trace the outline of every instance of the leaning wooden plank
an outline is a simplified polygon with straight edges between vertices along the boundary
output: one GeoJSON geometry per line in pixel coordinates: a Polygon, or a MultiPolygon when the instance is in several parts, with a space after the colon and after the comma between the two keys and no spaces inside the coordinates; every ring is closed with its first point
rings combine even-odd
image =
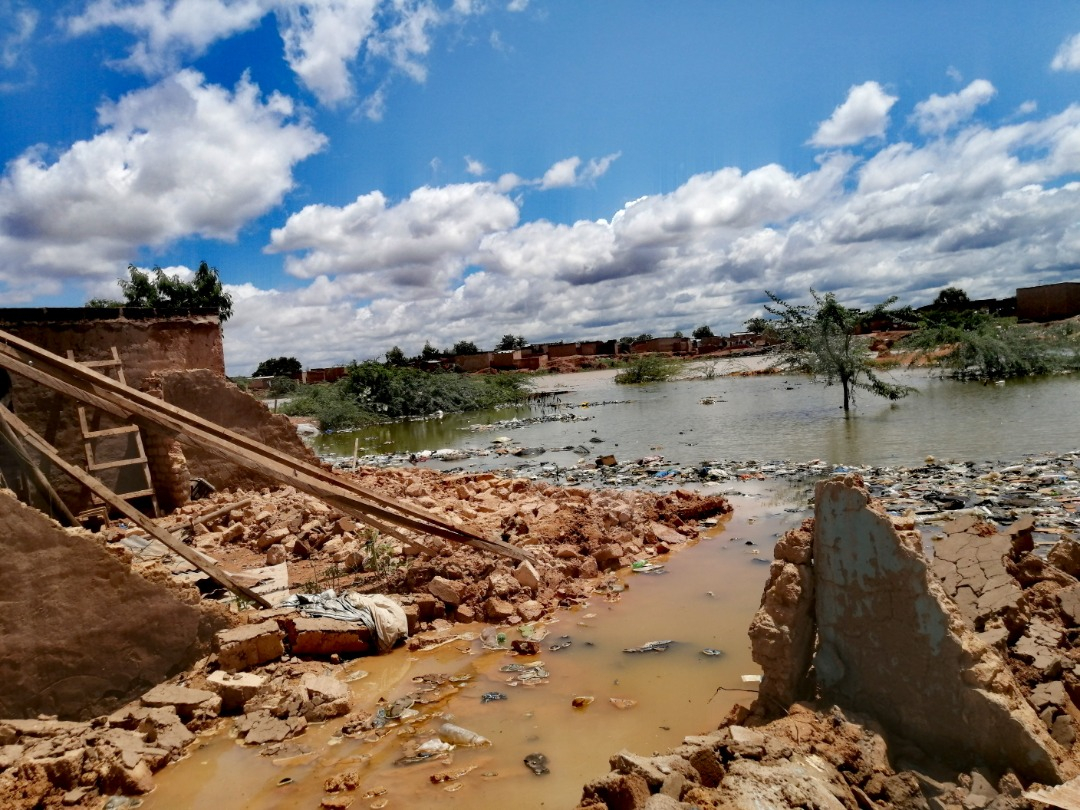
{"type": "Polygon", "coordinates": [[[0,436],[8,445],[17,458],[22,462],[36,487],[49,504],[63,519],[67,526],[79,526],[79,521],[71,512],[46,477],[27,452],[21,441],[8,423],[6,417],[9,413],[6,408],[0,405],[0,436]]]}
{"type": "Polygon", "coordinates": [[[88,488],[109,505],[181,557],[204,572],[223,587],[263,607],[272,607],[271,603],[264,597],[234,581],[225,571],[215,564],[208,561],[141,513],[128,502],[115,494],[98,480],[79,468],[68,463],[43,439],[15,415],[1,408],[0,419],[4,421],[31,446],[47,458],[60,469],[88,488]]]}
{"type": "MultiPolygon", "coordinates": [[[[517,547],[484,539],[476,529],[464,524],[455,526],[426,511],[361,488],[349,481],[332,475],[317,465],[293,458],[257,442],[76,364],[0,330],[0,361],[5,356],[25,363],[34,362],[42,384],[51,385],[50,377],[58,379],[78,398],[81,389],[142,421],[165,428],[180,442],[205,449],[234,462],[333,503],[348,514],[364,519],[372,517],[422,533],[431,534],[520,560],[530,560],[531,556],[517,547]]],[[[18,365],[9,365],[12,371],[23,373],[18,365]]]]}

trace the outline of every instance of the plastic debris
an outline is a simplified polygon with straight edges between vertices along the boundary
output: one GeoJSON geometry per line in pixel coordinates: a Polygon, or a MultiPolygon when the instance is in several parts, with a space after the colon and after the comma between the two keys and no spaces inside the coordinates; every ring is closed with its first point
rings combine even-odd
{"type": "Polygon", "coordinates": [[[648,642],[640,647],[632,648],[624,648],[623,652],[628,653],[666,652],[674,640],[658,640],[648,642]]]}
{"type": "Polygon", "coordinates": [[[524,758],[524,763],[535,775],[544,775],[550,773],[547,756],[541,753],[531,753],[524,758]]]}

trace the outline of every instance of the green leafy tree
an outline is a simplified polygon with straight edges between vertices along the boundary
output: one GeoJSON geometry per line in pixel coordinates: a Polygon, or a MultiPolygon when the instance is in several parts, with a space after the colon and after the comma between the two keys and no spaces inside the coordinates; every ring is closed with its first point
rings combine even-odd
{"type": "Polygon", "coordinates": [[[103,299],[92,299],[87,306],[111,306],[118,303],[122,306],[154,308],[217,308],[222,324],[233,315],[231,294],[225,292],[217,270],[203,261],[189,282],[167,274],[159,267],[155,266],[151,272],[144,271],[133,265],[128,266],[129,280],[119,279],[118,283],[125,298],[125,302],[114,302],[103,299]]]}
{"type": "Polygon", "coordinates": [[[618,384],[640,384],[666,381],[676,374],[679,368],[679,361],[660,355],[645,354],[637,355],[629,361],[627,368],[617,374],[613,380],[618,384]]]}
{"type": "Polygon", "coordinates": [[[632,339],[634,343],[640,343],[650,341],[654,339],[654,336],[650,333],[643,333],[632,339]]]}
{"type": "Polygon", "coordinates": [[[932,306],[939,309],[946,308],[962,308],[970,305],[970,300],[966,292],[962,289],[954,287],[948,287],[941,289],[933,302],[932,306]]]}
{"type": "Polygon", "coordinates": [[[299,375],[302,371],[302,366],[299,360],[294,357],[287,357],[283,356],[265,360],[260,363],[252,376],[259,377],[291,377],[295,375],[299,375]]]}
{"type": "Polygon", "coordinates": [[[695,328],[692,333],[692,337],[699,340],[704,338],[713,337],[714,333],[709,325],[702,325],[695,328]]]}
{"type": "Polygon", "coordinates": [[[683,332],[680,330],[676,330],[673,335],[673,337],[677,339],[681,339],[685,337],[683,332]]]}
{"type": "Polygon", "coordinates": [[[427,340],[420,354],[420,359],[423,361],[439,360],[443,356],[443,352],[432,346],[427,340]]]}
{"type": "Polygon", "coordinates": [[[857,389],[895,400],[903,397],[915,390],[907,386],[888,383],[877,376],[871,363],[865,340],[857,337],[857,332],[871,322],[893,316],[889,308],[895,301],[895,297],[882,302],[866,313],[840,304],[832,293],[820,295],[811,289],[814,305],[790,305],[771,292],[765,291],[774,304],[764,306],[766,310],[777,318],[766,323],[781,340],[779,365],[790,370],[806,372],[827,385],[839,384],[842,389],[845,414],[849,413],[857,389]]]}
{"type": "Polygon", "coordinates": [[[981,320],[964,324],[949,321],[926,323],[916,332],[904,340],[904,345],[910,347],[955,378],[980,380],[986,382],[1080,369],[1080,337],[1067,328],[1053,327],[1040,329],[1027,326],[1019,326],[1007,319],[994,319],[982,312],[981,320]]]}
{"type": "Polygon", "coordinates": [[[523,348],[528,345],[523,335],[515,336],[511,334],[504,334],[494,349],[498,351],[506,351],[523,348]]]}
{"type": "Polygon", "coordinates": [[[454,344],[450,353],[454,355],[468,355],[480,353],[480,350],[474,342],[466,340],[461,340],[454,344]]]}
{"type": "Polygon", "coordinates": [[[395,345],[385,352],[386,364],[389,366],[400,367],[407,365],[407,359],[402,349],[395,345]]]}
{"type": "Polygon", "coordinates": [[[635,340],[633,336],[624,336],[618,339],[618,349],[620,353],[629,353],[635,340]]]}

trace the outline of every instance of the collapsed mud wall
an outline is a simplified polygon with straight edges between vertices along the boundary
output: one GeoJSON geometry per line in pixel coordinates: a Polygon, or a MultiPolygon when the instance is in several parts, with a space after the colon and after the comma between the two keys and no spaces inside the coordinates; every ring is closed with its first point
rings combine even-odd
{"type": "MultiPolygon", "coordinates": [[[[156,375],[165,401],[224,427],[306,461],[315,462],[316,457],[299,438],[295,428],[285,416],[270,413],[263,404],[225,379],[207,370],[196,369],[191,371],[171,370],[156,375]]],[[[229,487],[245,489],[257,489],[278,484],[254,472],[225,461],[213,454],[185,445],[182,449],[189,476],[204,479],[217,488],[229,487]]]]}
{"type": "Polygon", "coordinates": [[[765,709],[772,713],[812,694],[871,716],[889,730],[913,742],[942,761],[964,768],[987,763],[1001,771],[1012,769],[1024,779],[1056,784],[1064,778],[1066,751],[1056,743],[1023,694],[1003,657],[981,640],[929,570],[911,520],[893,519],[874,504],[857,480],[850,478],[818,484],[813,528],[794,532],[779,543],[762,605],[750,628],[754,659],[764,668],[761,693],[765,709]]]}
{"type": "Polygon", "coordinates": [[[65,530],[34,509],[19,502],[9,490],[0,490],[0,585],[4,610],[0,612],[0,717],[13,718],[56,715],[63,719],[86,719],[109,712],[190,665],[207,652],[212,635],[219,625],[196,607],[185,603],[168,587],[145,580],[107,552],[92,536],[80,530],[65,530]]]}
{"type": "MultiPolygon", "coordinates": [[[[180,313],[125,309],[103,310],[81,308],[77,309],[0,310],[0,329],[65,358],[70,350],[77,361],[111,360],[113,347],[118,351],[127,383],[134,388],[142,388],[150,374],[171,369],[204,368],[223,378],[224,360],[219,317],[211,311],[196,310],[180,313]]],[[[76,401],[12,373],[11,407],[30,427],[45,438],[68,462],[84,467],[86,460],[76,401]]],[[[90,507],[89,493],[58,472],[45,469],[51,482],[74,513],[90,507]]],[[[135,491],[145,487],[145,477],[138,468],[123,467],[103,473],[103,482],[115,491],[135,491]]],[[[104,440],[97,445],[96,460],[107,461],[134,456],[130,437],[104,440]]],[[[89,409],[90,429],[107,429],[121,424],[110,417],[89,409]]]]}

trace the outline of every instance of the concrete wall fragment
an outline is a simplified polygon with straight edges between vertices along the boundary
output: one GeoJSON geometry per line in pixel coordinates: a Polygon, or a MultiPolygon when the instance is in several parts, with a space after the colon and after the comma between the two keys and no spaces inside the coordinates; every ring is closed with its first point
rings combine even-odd
{"type": "Polygon", "coordinates": [[[207,651],[216,626],[196,607],[185,603],[169,588],[143,579],[106,551],[97,540],[81,530],[68,531],[16,499],[9,490],[0,490],[0,588],[4,608],[0,613],[0,717],[19,718],[48,714],[65,719],[86,719],[112,711],[190,664],[207,651]]]}
{"type": "Polygon", "coordinates": [[[866,491],[851,477],[817,485],[813,556],[818,649],[813,662],[823,697],[873,716],[887,728],[919,744],[925,750],[961,766],[985,762],[1001,770],[1012,768],[1025,779],[1060,783],[1064,753],[1020,693],[1012,675],[999,655],[980,641],[928,570],[917,531],[897,531],[888,515],[872,504],[866,491]]]}

